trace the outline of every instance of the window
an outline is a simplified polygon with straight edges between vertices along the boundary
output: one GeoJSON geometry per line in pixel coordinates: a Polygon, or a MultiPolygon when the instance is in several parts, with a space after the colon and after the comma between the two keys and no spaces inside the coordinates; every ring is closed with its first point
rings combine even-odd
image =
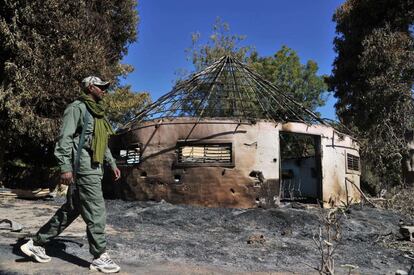
{"type": "Polygon", "coordinates": [[[359,157],[352,154],[347,153],[347,170],[356,172],[360,172],[360,159],[359,157]]]}
{"type": "Polygon", "coordinates": [[[140,145],[132,145],[127,148],[128,149],[123,149],[119,150],[119,154],[116,158],[117,162],[117,165],[124,166],[138,164],[140,163],[141,155],[141,149],[140,145]]]}
{"type": "Polygon", "coordinates": [[[184,143],[186,142],[177,144],[177,165],[186,166],[234,166],[233,163],[234,161],[232,143],[199,143],[195,144],[191,143],[184,143]]]}

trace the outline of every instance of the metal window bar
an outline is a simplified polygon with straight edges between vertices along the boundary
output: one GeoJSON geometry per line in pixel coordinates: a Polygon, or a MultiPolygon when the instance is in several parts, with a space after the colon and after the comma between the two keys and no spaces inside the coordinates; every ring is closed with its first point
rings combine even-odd
{"type": "Polygon", "coordinates": [[[178,163],[232,163],[232,148],[231,144],[199,144],[201,145],[181,146],[178,149],[178,163]]]}
{"type": "Polygon", "coordinates": [[[360,158],[357,156],[347,153],[347,166],[348,170],[358,171],[359,173],[360,169],[360,158]]]}
{"type": "Polygon", "coordinates": [[[121,149],[119,152],[119,156],[116,157],[116,161],[117,165],[123,166],[127,165],[127,166],[131,165],[138,164],[141,162],[141,147],[139,146],[135,146],[137,147],[133,147],[126,149],[121,149]]]}

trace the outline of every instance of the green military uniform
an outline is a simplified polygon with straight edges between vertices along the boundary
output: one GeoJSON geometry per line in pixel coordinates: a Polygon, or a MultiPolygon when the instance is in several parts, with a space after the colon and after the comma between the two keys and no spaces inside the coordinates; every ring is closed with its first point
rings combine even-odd
{"type": "MultiPolygon", "coordinates": [[[[105,252],[106,246],[106,242],[104,232],[106,215],[101,183],[103,173],[102,164],[92,162],[91,144],[92,144],[94,129],[94,120],[86,106],[82,101],[77,100],[68,106],[64,112],[63,123],[58,141],[55,148],[55,154],[62,173],[72,171],[77,153],[80,136],[84,123],[85,114],[89,117],[85,132],[85,143],[81,151],[79,168],[76,177],[75,175],[77,187],[74,196],[74,208],[70,207],[67,201],[44,226],[40,228],[34,239],[34,245],[42,245],[58,235],[67,227],[80,215],[81,215],[87,226],[87,234],[90,252],[94,257],[98,257],[105,252]]],[[[104,155],[104,160],[115,170],[116,164],[107,145],[104,155]]]]}

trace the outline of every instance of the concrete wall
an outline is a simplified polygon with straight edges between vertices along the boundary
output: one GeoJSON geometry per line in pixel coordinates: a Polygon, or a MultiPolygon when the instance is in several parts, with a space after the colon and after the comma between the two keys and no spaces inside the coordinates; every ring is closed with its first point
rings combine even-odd
{"type": "MultiPolygon", "coordinates": [[[[323,198],[327,203],[330,199],[335,202],[344,197],[344,182],[345,178],[344,157],[344,148],[340,148],[330,145],[341,144],[349,146],[356,146],[348,136],[342,141],[338,135],[332,143],[333,129],[325,127],[317,126],[310,128],[303,124],[287,124],[283,125],[272,122],[260,121],[254,124],[247,123],[243,124],[233,120],[203,120],[194,127],[195,120],[190,118],[178,118],[173,120],[155,121],[149,121],[141,124],[136,128],[118,136],[111,140],[111,147],[113,151],[125,148],[130,144],[141,144],[142,159],[139,164],[120,167],[123,173],[121,189],[116,191],[125,199],[151,200],[159,200],[163,199],[172,203],[177,203],[199,205],[211,207],[234,207],[247,208],[261,206],[271,207],[278,203],[279,193],[280,166],[279,141],[279,131],[297,131],[323,135],[323,170],[323,198]],[[184,166],[177,163],[177,142],[186,140],[194,144],[213,143],[232,143],[234,162],[227,165],[184,166]]],[[[354,176],[349,176],[359,187],[359,177],[354,176]]],[[[349,195],[355,197],[356,193],[349,186],[349,195]]]]}

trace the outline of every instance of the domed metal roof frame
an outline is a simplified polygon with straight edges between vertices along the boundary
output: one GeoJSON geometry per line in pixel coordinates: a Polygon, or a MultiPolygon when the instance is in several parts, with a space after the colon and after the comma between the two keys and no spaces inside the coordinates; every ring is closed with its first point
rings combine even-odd
{"type": "Polygon", "coordinates": [[[135,122],[157,119],[171,119],[177,117],[192,117],[197,118],[197,123],[206,118],[227,118],[250,121],[255,121],[261,119],[272,120],[276,122],[300,122],[308,124],[318,124],[331,125],[328,122],[296,101],[282,89],[266,80],[246,65],[228,54],[201,71],[193,74],[187,80],[179,81],[171,91],[164,95],[141,111],[129,122],[121,128],[127,129],[135,122]]]}

